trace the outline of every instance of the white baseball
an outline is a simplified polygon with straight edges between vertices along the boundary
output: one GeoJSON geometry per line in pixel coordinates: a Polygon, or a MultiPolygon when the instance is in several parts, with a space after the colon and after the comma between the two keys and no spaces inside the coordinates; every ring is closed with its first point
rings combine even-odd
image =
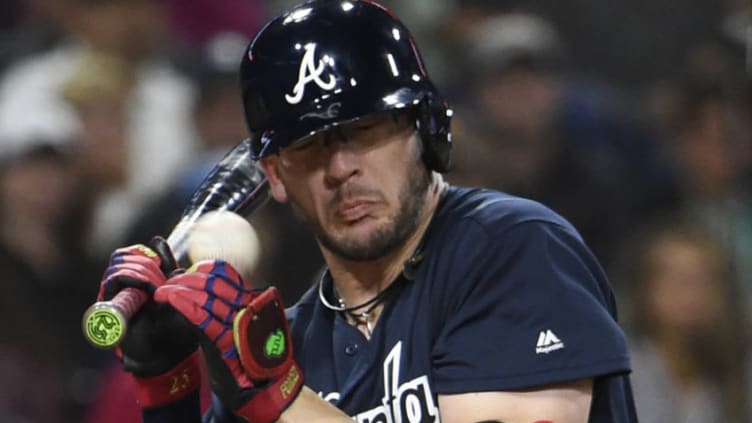
{"type": "Polygon", "coordinates": [[[250,223],[238,214],[228,211],[211,211],[199,218],[192,227],[188,239],[188,255],[192,263],[209,259],[221,259],[231,264],[240,274],[246,282],[251,283],[251,278],[260,257],[260,245],[257,233],[250,223]]]}

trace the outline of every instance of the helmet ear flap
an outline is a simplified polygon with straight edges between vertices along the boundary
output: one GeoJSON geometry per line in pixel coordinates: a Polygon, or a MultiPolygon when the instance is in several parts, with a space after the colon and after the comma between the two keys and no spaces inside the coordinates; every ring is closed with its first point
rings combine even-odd
{"type": "Polygon", "coordinates": [[[449,107],[445,100],[439,98],[433,92],[428,92],[418,108],[417,126],[423,145],[423,160],[429,169],[442,173],[446,173],[449,169],[452,144],[451,135],[451,119],[453,112],[449,107]]]}

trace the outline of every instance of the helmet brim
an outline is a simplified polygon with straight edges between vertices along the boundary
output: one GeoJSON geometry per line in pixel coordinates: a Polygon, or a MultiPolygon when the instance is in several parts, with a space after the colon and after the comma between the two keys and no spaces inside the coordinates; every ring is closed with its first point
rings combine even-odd
{"type": "Polygon", "coordinates": [[[380,112],[410,108],[419,104],[426,95],[425,90],[407,87],[399,89],[383,96],[374,104],[370,104],[359,101],[354,101],[346,97],[358,95],[356,92],[344,93],[330,97],[326,103],[322,102],[313,110],[299,115],[288,117],[289,121],[299,121],[294,125],[270,129],[259,134],[261,149],[255,152],[256,159],[275,154],[300,142],[306,138],[342,125],[351,123],[380,112]],[[346,109],[342,108],[343,103],[352,105],[346,109]]]}

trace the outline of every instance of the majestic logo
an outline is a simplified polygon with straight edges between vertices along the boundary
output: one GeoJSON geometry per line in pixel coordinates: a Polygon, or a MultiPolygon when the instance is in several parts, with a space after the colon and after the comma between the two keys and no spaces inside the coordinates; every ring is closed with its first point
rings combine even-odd
{"type": "Polygon", "coordinates": [[[552,351],[558,350],[564,348],[564,343],[550,330],[540,331],[536,347],[536,354],[547,354],[552,351]]]}
{"type": "Polygon", "coordinates": [[[302,100],[307,84],[313,82],[323,90],[331,90],[335,88],[336,84],[336,80],[333,74],[328,74],[328,80],[324,81],[321,77],[325,69],[327,61],[319,59],[317,65],[315,61],[315,55],[316,43],[310,43],[305,46],[305,52],[301,61],[298,76],[298,80],[292,90],[292,95],[286,93],[285,98],[289,104],[297,104],[302,100]]]}
{"type": "MultiPolygon", "coordinates": [[[[382,405],[356,415],[352,419],[357,423],[440,423],[439,411],[434,399],[427,376],[423,375],[406,382],[400,383],[401,340],[392,349],[383,363],[384,385],[384,394],[381,400],[382,405]]],[[[322,397],[328,400],[339,400],[339,393],[331,393],[322,397]]]]}

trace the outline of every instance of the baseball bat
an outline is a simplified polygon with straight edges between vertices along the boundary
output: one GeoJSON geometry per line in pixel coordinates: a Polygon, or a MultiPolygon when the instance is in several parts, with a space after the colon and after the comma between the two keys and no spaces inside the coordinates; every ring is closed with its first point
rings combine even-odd
{"type": "MultiPolygon", "coordinates": [[[[229,210],[246,218],[268,200],[268,181],[257,163],[252,160],[250,153],[250,142],[247,138],[229,151],[207,175],[186,206],[178,222],[166,239],[174,254],[179,267],[186,267],[190,265],[187,251],[188,238],[191,230],[196,221],[207,212],[217,210],[229,210]]],[[[110,300],[96,302],[85,311],[82,321],[84,336],[95,347],[104,349],[115,348],[125,336],[130,318],[146,303],[149,297],[146,292],[133,288],[125,288],[110,300]]]]}

